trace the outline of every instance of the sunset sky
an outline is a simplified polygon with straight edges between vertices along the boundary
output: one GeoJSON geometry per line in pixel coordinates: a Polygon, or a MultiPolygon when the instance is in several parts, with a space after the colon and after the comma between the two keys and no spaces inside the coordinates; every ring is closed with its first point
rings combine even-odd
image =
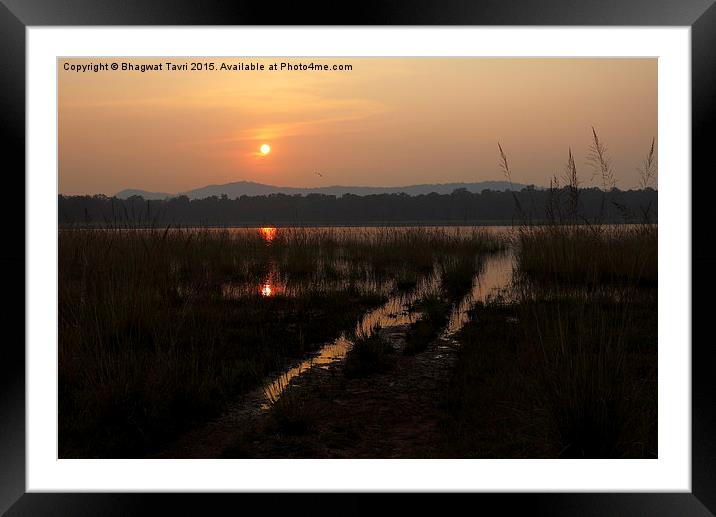
{"type": "Polygon", "coordinates": [[[318,58],[106,59],[58,59],[59,75],[59,188],[61,194],[112,194],[127,188],[174,193],[208,185],[245,180],[283,186],[310,187],[337,185],[395,186],[424,183],[470,182],[504,179],[498,165],[498,140],[506,150],[515,182],[548,185],[550,176],[561,173],[571,145],[584,185],[591,184],[592,171],[586,163],[592,125],[607,144],[620,189],[638,185],[638,168],[657,132],[657,59],[318,58]],[[186,71],[118,71],[80,72],[65,70],[65,65],[124,62],[135,64],[214,62],[218,70],[186,71]],[[280,63],[352,64],[351,71],[268,71],[269,64],[280,63]],[[219,71],[219,64],[263,63],[265,71],[219,71]],[[259,150],[263,143],[272,147],[265,156],[259,150]]]}

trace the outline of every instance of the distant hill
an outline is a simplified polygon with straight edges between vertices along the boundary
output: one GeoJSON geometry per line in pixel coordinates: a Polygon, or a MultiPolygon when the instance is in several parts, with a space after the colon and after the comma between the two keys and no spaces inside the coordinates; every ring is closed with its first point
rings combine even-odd
{"type": "Polygon", "coordinates": [[[145,199],[154,200],[161,200],[173,197],[176,195],[168,193],[156,192],[147,191],[139,189],[125,189],[115,194],[115,197],[122,199],[127,199],[133,196],[140,196],[145,199]]]}
{"type": "Polygon", "coordinates": [[[508,181],[487,181],[472,183],[421,184],[398,187],[348,186],[333,186],[308,188],[285,187],[269,185],[247,181],[240,181],[219,185],[211,185],[175,194],[147,191],[135,189],[126,189],[114,194],[118,198],[126,199],[136,195],[141,196],[145,199],[163,199],[184,195],[192,199],[202,199],[213,196],[220,197],[225,194],[231,199],[243,196],[257,196],[281,193],[289,195],[300,194],[298,195],[319,194],[341,196],[345,194],[364,195],[398,193],[405,193],[412,196],[431,193],[444,194],[449,194],[458,189],[465,189],[469,192],[478,193],[488,189],[495,191],[520,190],[528,185],[515,183],[511,185],[508,181]]]}

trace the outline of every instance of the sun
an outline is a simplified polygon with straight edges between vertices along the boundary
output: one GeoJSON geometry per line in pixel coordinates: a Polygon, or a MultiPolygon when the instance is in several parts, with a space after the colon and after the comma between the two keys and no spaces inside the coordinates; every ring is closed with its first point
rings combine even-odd
{"type": "Polygon", "coordinates": [[[264,155],[266,155],[270,153],[271,152],[271,148],[269,144],[262,144],[259,149],[261,154],[264,155]]]}

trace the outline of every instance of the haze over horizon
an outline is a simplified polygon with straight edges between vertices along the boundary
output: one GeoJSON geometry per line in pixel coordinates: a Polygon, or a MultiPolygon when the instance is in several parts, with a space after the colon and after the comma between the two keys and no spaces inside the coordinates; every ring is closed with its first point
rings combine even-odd
{"type": "Polygon", "coordinates": [[[593,125],[608,147],[619,189],[635,188],[639,182],[637,170],[657,132],[657,59],[411,58],[128,59],[113,60],[142,64],[171,61],[222,62],[351,64],[352,71],[291,71],[116,72],[82,73],[64,70],[63,63],[87,64],[93,59],[59,60],[58,125],[59,187],[60,194],[112,194],[127,189],[177,193],[212,185],[246,181],[285,187],[314,188],[340,185],[382,187],[444,183],[472,183],[504,180],[498,165],[498,140],[506,150],[515,183],[546,186],[554,174],[561,175],[570,146],[585,187],[593,175],[586,163],[593,125]],[[262,144],[271,146],[266,154],[259,150],[262,144]]]}

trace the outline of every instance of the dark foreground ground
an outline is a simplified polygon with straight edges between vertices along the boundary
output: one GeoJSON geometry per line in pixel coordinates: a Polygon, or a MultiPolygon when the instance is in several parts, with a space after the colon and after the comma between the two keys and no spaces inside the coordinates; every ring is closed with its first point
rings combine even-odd
{"type": "Polygon", "coordinates": [[[444,414],[439,395],[444,393],[450,369],[455,358],[455,344],[446,340],[434,341],[423,353],[413,356],[401,354],[406,326],[392,328],[382,334],[396,349],[395,363],[389,372],[358,378],[346,378],[342,365],[326,369],[316,369],[292,383],[282,405],[267,411],[242,411],[238,409],[227,414],[220,424],[212,423],[186,436],[159,456],[167,457],[284,458],[385,458],[440,457],[441,435],[440,424],[444,414]]]}

